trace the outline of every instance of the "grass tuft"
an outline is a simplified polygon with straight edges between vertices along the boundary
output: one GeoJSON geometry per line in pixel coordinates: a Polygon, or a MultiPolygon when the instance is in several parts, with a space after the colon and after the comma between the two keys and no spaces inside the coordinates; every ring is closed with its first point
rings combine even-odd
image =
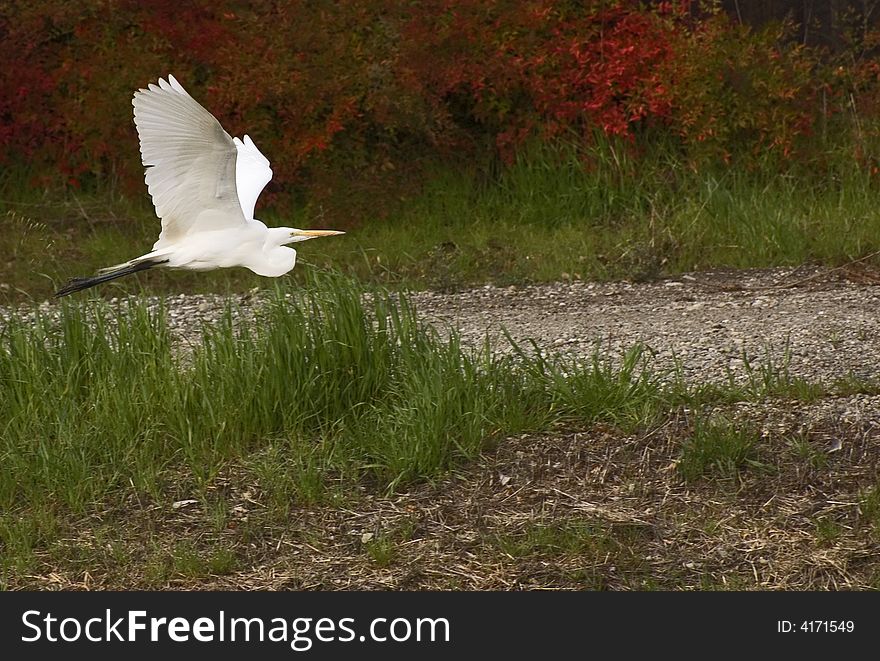
{"type": "Polygon", "coordinates": [[[683,479],[689,482],[713,475],[725,478],[735,477],[739,471],[754,460],[759,434],[754,430],[737,422],[718,417],[711,419],[697,418],[691,436],[683,444],[678,469],[683,479]]]}

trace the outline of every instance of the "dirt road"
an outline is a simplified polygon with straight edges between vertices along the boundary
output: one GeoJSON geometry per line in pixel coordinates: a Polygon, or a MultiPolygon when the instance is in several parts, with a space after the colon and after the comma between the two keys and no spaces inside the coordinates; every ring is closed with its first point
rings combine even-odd
{"type": "Polygon", "coordinates": [[[590,354],[597,349],[615,355],[642,341],[655,353],[658,369],[672,368],[679,360],[688,381],[726,380],[729,374],[742,378],[749,362],[753,369],[771,359],[778,368],[788,363],[790,375],[823,382],[851,374],[863,379],[880,378],[880,278],[864,271],[801,268],[746,271],[695,273],[651,283],[598,283],[575,282],[508,288],[485,287],[452,294],[424,292],[414,296],[420,310],[433,321],[458,327],[463,337],[477,342],[486,332],[499,337],[504,326],[518,342],[532,337],[543,349],[590,354]]]}

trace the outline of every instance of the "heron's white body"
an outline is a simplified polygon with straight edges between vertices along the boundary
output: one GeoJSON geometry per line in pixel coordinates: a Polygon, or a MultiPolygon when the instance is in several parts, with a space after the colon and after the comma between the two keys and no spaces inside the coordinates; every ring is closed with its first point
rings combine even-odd
{"type": "Polygon", "coordinates": [[[297,251],[280,243],[290,238],[290,232],[285,228],[268,228],[260,220],[251,219],[244,227],[199,232],[184,236],[173,243],[163,245],[162,240],[157,241],[152,252],[137,259],[148,259],[167,260],[166,267],[202,271],[241,266],[249,269],[261,276],[278,277],[285,274],[295,267],[297,251]],[[272,230],[281,230],[280,234],[272,230]]]}
{"type": "Polygon", "coordinates": [[[133,99],[135,125],[139,136],[142,161],[146,169],[145,180],[162,226],[161,233],[151,252],[124,263],[102,270],[103,276],[75,280],[56,295],[63,295],[117,277],[155,266],[204,271],[218,268],[245,267],[262,276],[279,277],[295,267],[296,251],[286,245],[312,238],[343,233],[330,230],[301,230],[294,228],[269,228],[253,216],[257,198],[272,176],[271,164],[246,134],[243,139],[232,138],[212,115],[189,95],[172,75],[136,92],[133,99]]]}

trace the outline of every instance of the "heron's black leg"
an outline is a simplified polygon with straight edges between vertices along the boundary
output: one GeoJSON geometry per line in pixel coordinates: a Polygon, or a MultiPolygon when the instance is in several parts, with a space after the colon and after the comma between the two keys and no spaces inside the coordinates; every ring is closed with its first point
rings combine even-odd
{"type": "Polygon", "coordinates": [[[73,278],[63,287],[54,294],[55,298],[63,296],[92,287],[96,285],[148,269],[168,262],[170,260],[143,260],[110,272],[90,277],[82,278],[73,278]]]}

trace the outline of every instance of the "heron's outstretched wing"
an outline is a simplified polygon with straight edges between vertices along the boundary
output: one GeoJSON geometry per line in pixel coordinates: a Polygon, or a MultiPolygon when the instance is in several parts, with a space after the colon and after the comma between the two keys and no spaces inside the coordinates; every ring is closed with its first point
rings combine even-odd
{"type": "Polygon", "coordinates": [[[245,135],[243,141],[237,138],[233,138],[237,151],[236,180],[237,193],[242,211],[246,219],[253,219],[256,201],[266,184],[271,180],[272,174],[269,161],[258,149],[249,136],[245,135]]]}
{"type": "Polygon", "coordinates": [[[147,166],[146,181],[158,215],[162,220],[162,232],[158,243],[174,242],[188,233],[241,226],[250,218],[257,195],[271,176],[267,160],[253,147],[260,159],[239,157],[245,144],[233,140],[214,117],[188,94],[172,75],[167,82],[162,79],[135,93],[133,101],[135,122],[139,136],[143,164],[147,166]],[[237,190],[237,180],[247,190],[250,212],[247,216],[237,190]],[[262,185],[256,191],[254,182],[263,180],[262,185]],[[236,172],[240,166],[244,173],[236,172]]]}

